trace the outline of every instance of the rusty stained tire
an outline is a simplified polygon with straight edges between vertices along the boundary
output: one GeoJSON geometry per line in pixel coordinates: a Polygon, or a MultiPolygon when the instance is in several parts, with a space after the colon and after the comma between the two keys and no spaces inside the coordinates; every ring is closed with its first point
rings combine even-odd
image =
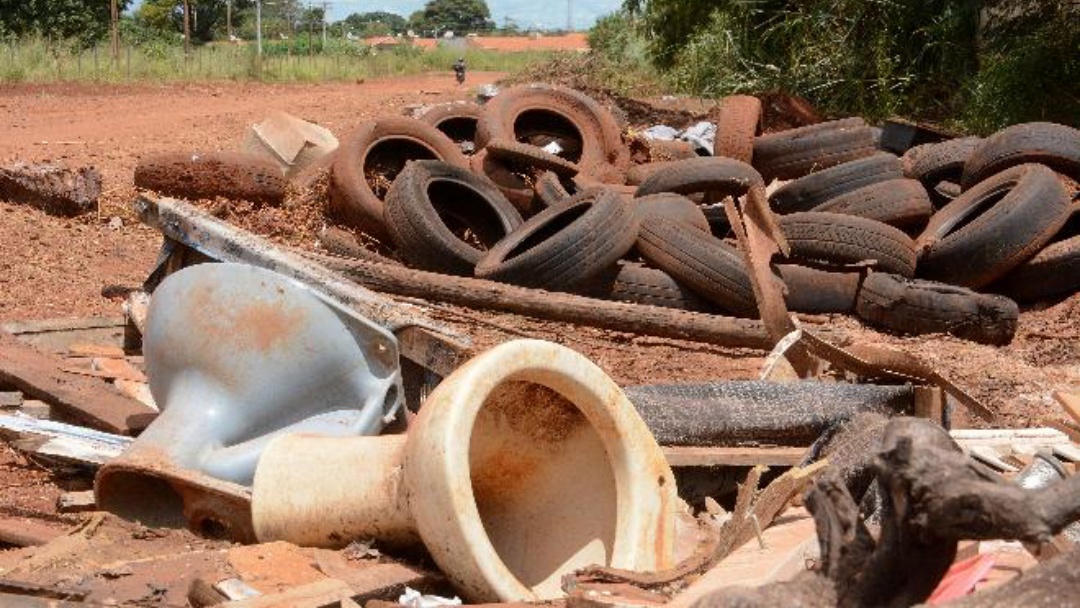
{"type": "Polygon", "coordinates": [[[640,227],[636,247],[644,259],[724,310],[738,316],[753,318],[758,316],[756,300],[743,256],[737,249],[707,233],[692,229],[682,223],[666,218],[657,217],[640,227]]]}
{"type": "Polygon", "coordinates": [[[654,172],[638,186],[634,196],[639,197],[666,192],[686,195],[705,192],[721,197],[728,196],[742,196],[752,185],[763,185],[761,177],[755,169],[747,164],[730,158],[703,157],[675,162],[654,172]]]}
{"type": "Polygon", "coordinates": [[[829,271],[806,266],[791,264],[778,264],[776,269],[786,288],[785,302],[789,310],[796,312],[819,314],[830,313],[849,313],[854,311],[859,288],[865,273],[858,271],[829,271]]]}
{"type": "Polygon", "coordinates": [[[1031,258],[1054,237],[1067,220],[1071,212],[1068,193],[1054,172],[1043,165],[1027,164],[1013,167],[982,181],[933,215],[916,243],[919,254],[919,277],[977,289],[989,284],[1031,258]]]}
{"type": "Polygon", "coordinates": [[[908,149],[901,158],[904,176],[921,181],[930,190],[943,181],[960,182],[964,166],[973,153],[984,141],[978,137],[963,137],[936,143],[924,144],[908,149]]]}
{"type": "Polygon", "coordinates": [[[774,179],[795,179],[825,169],[871,155],[878,152],[873,132],[861,118],[848,118],[759,136],[754,140],[753,165],[768,182],[774,179]]]}
{"type": "Polygon", "coordinates": [[[656,161],[632,166],[626,173],[626,184],[634,186],[638,186],[654,173],[680,162],[680,160],[666,160],[662,161],[656,161]]]}
{"type": "Polygon", "coordinates": [[[534,184],[535,198],[541,202],[544,207],[550,207],[558,204],[568,199],[572,196],[563,182],[556,174],[550,171],[547,171],[540,174],[536,179],[534,184]]]}
{"type": "Polygon", "coordinates": [[[846,214],[871,219],[907,231],[923,227],[933,212],[933,208],[927,191],[919,181],[911,179],[894,179],[869,185],[836,197],[813,209],[815,211],[846,214]]]}
{"type": "Polygon", "coordinates": [[[484,109],[476,103],[466,102],[451,102],[432,107],[419,117],[419,120],[434,127],[442,132],[459,145],[465,142],[475,143],[478,121],[484,109]]]}
{"type": "Polygon", "coordinates": [[[1080,182],[1080,130],[1055,123],[1035,122],[1013,125],[1001,130],[987,138],[972,153],[965,164],[960,184],[966,190],[973,187],[979,182],[1014,166],[1027,163],[1041,164],[1080,182]]]}
{"type": "Polygon", "coordinates": [[[1011,341],[1017,329],[1019,311],[1015,302],[1002,296],[983,294],[958,286],[923,280],[915,280],[884,273],[872,273],[864,280],[859,292],[856,308],[858,317],[876,327],[903,334],[919,335],[933,333],[945,333],[976,342],[994,345],[1005,345],[1011,341]]]}
{"type": "Polygon", "coordinates": [[[544,84],[528,84],[508,88],[489,101],[478,124],[477,145],[483,147],[493,140],[504,139],[542,146],[552,141],[562,141],[565,152],[558,155],[576,164],[583,172],[604,183],[623,183],[629,163],[629,150],[622,140],[622,130],[612,113],[591,98],[578,91],[564,87],[544,84]]]}
{"type": "Polygon", "coordinates": [[[134,173],[134,183],[136,187],[150,189],[162,194],[189,199],[213,198],[219,196],[230,199],[272,204],[280,204],[285,197],[287,182],[278,166],[274,163],[261,157],[237,152],[168,152],[148,156],[139,160],[134,173]]]}
{"type": "Polygon", "coordinates": [[[612,266],[631,249],[637,236],[639,221],[637,215],[616,193],[603,189],[590,189],[556,206],[546,209],[530,219],[488,251],[476,266],[475,275],[480,278],[555,291],[568,291],[612,266]]]}
{"type": "Polygon", "coordinates": [[[535,191],[533,187],[524,176],[505,163],[489,157],[485,149],[470,157],[470,166],[472,171],[486,177],[495,184],[503,194],[523,215],[527,215],[535,211],[534,207],[535,191]]]}
{"type": "Polygon", "coordinates": [[[532,145],[515,141],[500,139],[495,139],[488,143],[485,149],[488,157],[512,166],[520,166],[534,172],[551,171],[560,177],[573,178],[579,171],[577,165],[563,158],[532,145]]]}
{"type": "Polygon", "coordinates": [[[393,180],[409,160],[441,160],[460,167],[468,167],[468,160],[453,141],[434,127],[418,120],[400,117],[380,119],[363,124],[346,137],[337,151],[332,168],[330,190],[330,212],[345,223],[383,241],[389,236],[383,221],[384,209],[383,198],[393,180]],[[368,171],[379,172],[383,183],[373,190],[368,177],[368,171]]]}
{"type": "Polygon", "coordinates": [[[856,265],[873,261],[878,269],[908,277],[914,275],[916,262],[915,245],[910,237],[898,229],[870,219],[836,213],[818,212],[801,212],[778,217],[778,223],[790,246],[792,259],[796,261],[819,262],[834,265],[856,265]]]}
{"type": "Polygon", "coordinates": [[[391,186],[385,202],[386,225],[401,257],[420,269],[472,277],[476,264],[486,251],[523,223],[521,216],[490,181],[465,169],[439,161],[413,161],[408,164],[391,186]]]}
{"type": "Polygon", "coordinates": [[[841,195],[878,182],[903,177],[900,159],[891,153],[880,152],[872,155],[809,174],[781,186],[769,197],[770,207],[777,213],[783,214],[811,210],[815,207],[841,195]]]}
{"type": "Polygon", "coordinates": [[[717,157],[727,157],[746,163],[751,163],[755,137],[760,130],[762,108],[761,101],[756,97],[744,95],[727,96],[722,99],[717,114],[713,155],[717,157]]]}
{"type": "Polygon", "coordinates": [[[689,199],[681,195],[673,193],[659,193],[636,198],[632,201],[643,224],[650,222],[655,217],[664,217],[698,229],[706,233],[710,233],[710,223],[699,206],[689,199]]]}
{"type": "Polygon", "coordinates": [[[1034,257],[1012,271],[1001,280],[991,285],[990,290],[1010,297],[1020,302],[1034,302],[1069,295],[1080,290],[1080,234],[1048,245],[1034,257]]]}

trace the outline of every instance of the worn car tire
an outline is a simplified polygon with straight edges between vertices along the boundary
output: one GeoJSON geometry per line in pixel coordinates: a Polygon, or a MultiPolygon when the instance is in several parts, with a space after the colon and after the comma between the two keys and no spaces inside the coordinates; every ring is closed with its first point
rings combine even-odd
{"type": "Polygon", "coordinates": [[[719,197],[728,196],[741,196],[753,185],[763,183],[760,175],[748,164],[729,158],[704,157],[678,161],[653,173],[638,186],[634,196],[639,197],[666,192],[686,195],[703,192],[708,192],[719,197]]]}
{"type": "Polygon", "coordinates": [[[713,152],[713,156],[731,158],[746,163],[751,163],[755,137],[758,133],[761,119],[762,106],[760,100],[756,97],[744,95],[727,96],[721,100],[716,119],[716,132],[713,152]]]}
{"type": "Polygon", "coordinates": [[[488,157],[486,150],[482,150],[470,158],[470,166],[473,172],[483,175],[495,184],[507,199],[524,215],[534,212],[535,191],[524,178],[503,162],[488,157]]]}
{"type": "Polygon", "coordinates": [[[640,219],[618,194],[604,189],[592,189],[537,214],[493,247],[477,264],[475,272],[476,277],[555,291],[566,291],[603,271],[625,255],[635,243],[640,219]]]}
{"type": "Polygon", "coordinates": [[[634,186],[638,186],[654,173],[680,162],[680,160],[665,160],[663,161],[657,161],[641,164],[631,166],[626,175],[626,184],[634,186]]]}
{"type": "Polygon", "coordinates": [[[382,165],[383,178],[391,183],[409,160],[441,160],[460,167],[468,167],[468,160],[452,140],[434,127],[414,119],[399,117],[383,118],[363,124],[346,137],[337,151],[332,167],[330,190],[330,211],[342,221],[379,239],[389,238],[383,221],[384,207],[382,199],[385,195],[381,188],[376,192],[369,183],[367,172],[376,164],[382,165]]]}
{"type": "Polygon", "coordinates": [[[909,279],[884,273],[872,273],[862,282],[856,306],[858,316],[871,325],[898,333],[910,334],[945,333],[984,344],[1005,345],[1011,341],[1017,329],[1019,311],[1015,302],[1002,296],[981,294],[962,287],[930,281],[909,279]]]}
{"type": "Polygon", "coordinates": [[[699,206],[689,199],[681,195],[672,193],[661,193],[632,199],[643,224],[651,221],[655,217],[664,217],[694,227],[707,233],[711,232],[709,222],[699,206]]]}
{"type": "Polygon", "coordinates": [[[820,212],[801,212],[778,217],[778,223],[788,242],[793,260],[825,262],[829,264],[852,265],[875,261],[875,268],[909,277],[914,275],[916,259],[914,242],[910,237],[898,229],[873,220],[844,214],[820,212]]]}
{"type": "Polygon", "coordinates": [[[409,163],[394,181],[385,199],[385,219],[388,231],[401,257],[412,265],[421,269],[457,275],[472,276],[476,264],[486,251],[523,223],[522,217],[490,181],[465,169],[439,161],[415,161],[409,163]],[[474,243],[466,242],[460,235],[467,230],[474,243]]]}
{"type": "Polygon", "coordinates": [[[825,169],[871,155],[878,152],[873,132],[861,118],[849,118],[758,136],[755,141],[753,155],[753,165],[768,182],[774,179],[795,179],[825,169]]]}
{"type": "Polygon", "coordinates": [[[489,101],[478,124],[477,145],[482,147],[497,138],[543,146],[546,142],[538,140],[559,137],[579,143],[580,150],[567,150],[561,156],[574,163],[584,172],[605,183],[623,183],[629,163],[629,151],[622,141],[622,130],[613,114],[593,99],[578,91],[560,86],[541,84],[528,84],[507,88],[489,101]]]}
{"type": "Polygon", "coordinates": [[[670,219],[658,217],[640,227],[636,247],[644,259],[726,311],[739,316],[748,317],[758,317],[756,301],[743,256],[737,249],[707,233],[690,228],[684,224],[670,219]]]}
{"type": "Polygon", "coordinates": [[[900,159],[893,154],[882,152],[809,174],[781,186],[769,197],[770,207],[777,213],[784,214],[802,211],[808,211],[836,197],[872,184],[892,179],[897,179],[903,177],[900,159]]]}
{"type": "Polygon", "coordinates": [[[1043,165],[1026,164],[1013,167],[980,182],[933,215],[926,228],[917,240],[920,277],[978,289],[1003,276],[1032,257],[1053,238],[1068,219],[1071,210],[1068,193],[1054,172],[1043,165]]]}
{"type": "Polygon", "coordinates": [[[849,313],[854,311],[858,290],[865,273],[858,271],[828,271],[806,266],[791,264],[780,264],[775,267],[785,286],[786,290],[784,299],[788,309],[795,312],[818,314],[833,313],[849,313]]]}
{"type": "Polygon", "coordinates": [[[134,185],[168,195],[189,199],[212,198],[217,196],[260,203],[280,204],[285,196],[287,182],[278,166],[273,162],[258,156],[234,152],[193,153],[189,152],[169,152],[150,155],[139,160],[134,171],[134,185]]]}
{"type": "Polygon", "coordinates": [[[507,164],[521,166],[535,172],[550,171],[561,177],[572,178],[580,171],[576,164],[535,146],[515,141],[496,139],[488,143],[485,149],[489,157],[507,164]]]}
{"type": "Polygon", "coordinates": [[[1001,130],[987,138],[974,151],[964,166],[961,186],[966,190],[983,180],[1008,168],[1025,163],[1037,163],[1045,165],[1080,182],[1080,130],[1063,125],[1045,122],[1034,122],[1014,125],[1001,130]]]}
{"type": "Polygon", "coordinates": [[[469,102],[451,102],[432,107],[419,117],[421,121],[433,126],[459,145],[466,142],[474,143],[474,153],[477,148],[475,147],[477,126],[483,109],[480,105],[469,102]]]}
{"type": "Polygon", "coordinates": [[[579,293],[595,298],[675,309],[700,312],[715,312],[717,307],[685,286],[663,271],[629,262],[621,262],[588,281],[579,293]]]}
{"type": "Polygon", "coordinates": [[[926,189],[919,181],[911,179],[894,179],[869,185],[836,197],[814,208],[813,211],[847,214],[877,221],[906,231],[923,227],[933,212],[933,207],[926,189]]]}
{"type": "Polygon", "coordinates": [[[974,152],[984,141],[978,137],[963,137],[936,143],[923,144],[909,149],[901,158],[904,176],[921,181],[930,190],[943,181],[959,182],[963,172],[964,165],[974,152]]]}
{"type": "Polygon", "coordinates": [[[544,207],[550,207],[558,204],[568,199],[572,196],[563,182],[556,174],[550,171],[547,171],[540,174],[536,179],[534,185],[535,197],[542,203],[544,207]]]}
{"type": "Polygon", "coordinates": [[[990,287],[991,291],[1004,294],[1020,302],[1033,302],[1067,295],[1080,291],[1080,234],[1048,245],[1034,257],[1018,267],[990,287]]]}

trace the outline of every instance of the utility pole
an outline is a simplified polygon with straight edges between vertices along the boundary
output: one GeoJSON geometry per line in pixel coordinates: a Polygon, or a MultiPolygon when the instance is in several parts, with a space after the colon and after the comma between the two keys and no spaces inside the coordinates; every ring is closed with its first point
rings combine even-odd
{"type": "Polygon", "coordinates": [[[185,56],[189,55],[190,49],[190,0],[184,0],[183,5],[183,15],[184,37],[184,46],[185,56]]]}
{"type": "Polygon", "coordinates": [[[119,61],[120,50],[119,45],[119,17],[118,0],[111,0],[111,12],[110,16],[111,20],[111,29],[110,33],[111,43],[111,52],[114,64],[119,61]]]}
{"type": "Polygon", "coordinates": [[[261,69],[261,61],[263,52],[262,43],[262,21],[261,16],[262,0],[256,0],[256,31],[257,53],[258,63],[261,69]]]}
{"type": "Polygon", "coordinates": [[[573,0],[567,0],[567,20],[566,29],[567,33],[573,32],[573,10],[572,6],[573,0]]]}
{"type": "Polygon", "coordinates": [[[322,41],[323,49],[325,52],[327,41],[327,18],[328,2],[324,0],[322,4],[323,11],[322,12],[322,41]]]}
{"type": "Polygon", "coordinates": [[[226,0],[227,14],[227,35],[230,41],[232,40],[233,36],[233,32],[231,22],[231,8],[232,0],[226,0]]]}

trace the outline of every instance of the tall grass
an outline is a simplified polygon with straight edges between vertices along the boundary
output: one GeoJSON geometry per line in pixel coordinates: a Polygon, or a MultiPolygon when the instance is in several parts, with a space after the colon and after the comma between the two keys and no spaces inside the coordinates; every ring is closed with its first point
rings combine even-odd
{"type": "Polygon", "coordinates": [[[388,51],[374,51],[342,41],[334,41],[326,49],[284,45],[276,41],[267,43],[261,60],[257,56],[253,45],[212,44],[195,47],[185,54],[183,47],[175,44],[158,42],[123,46],[118,59],[114,60],[106,43],[87,47],[77,43],[34,37],[16,40],[10,39],[0,43],[0,82],[50,83],[55,82],[93,82],[106,83],[139,82],[260,81],[281,82],[353,81],[386,76],[405,75],[436,71],[449,71],[454,60],[463,54],[470,70],[516,72],[533,63],[546,59],[551,54],[546,52],[503,53],[494,51],[443,49],[425,50],[410,48],[388,51]]]}

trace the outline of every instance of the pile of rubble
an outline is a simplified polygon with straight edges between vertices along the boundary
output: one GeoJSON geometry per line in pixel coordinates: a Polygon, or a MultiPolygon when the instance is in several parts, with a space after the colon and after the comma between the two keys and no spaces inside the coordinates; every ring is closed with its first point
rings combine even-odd
{"type": "Polygon", "coordinates": [[[895,121],[878,130],[855,117],[761,135],[761,103],[753,97],[726,97],[714,111],[714,128],[692,128],[686,142],[633,133],[614,111],[571,89],[531,84],[498,92],[483,105],[457,103],[365,123],[339,141],[325,129],[283,114],[252,127],[241,152],[167,153],[142,159],[134,175],[137,186],[183,199],[236,198],[263,205],[315,204],[346,228],[323,232],[322,245],[336,255],[287,248],[230,224],[191,203],[144,193],[134,204],[139,218],[165,236],[157,265],[124,305],[123,348],[66,344],[68,360],[35,350],[13,329],[0,333],[0,385],[46,403],[47,419],[0,415],[0,433],[41,463],[93,472],[93,491],[69,502],[96,514],[71,535],[44,540],[0,528],[0,543],[39,546],[0,556],[0,596],[27,605],[114,603],[261,606],[436,606],[466,602],[577,606],[906,606],[955,600],[959,606],[1048,605],[1080,589],[1076,563],[1080,513],[1080,396],[1056,395],[1072,421],[1052,430],[949,429],[953,406],[993,424],[995,412],[915,356],[871,344],[837,344],[825,328],[800,325],[790,313],[853,312],[869,323],[897,332],[944,332],[990,344],[1008,343],[1017,327],[1016,303],[1074,292],[1080,285],[1075,221],[1080,132],[1056,124],[1015,125],[986,139],[946,139],[941,133],[895,121]],[[759,380],[621,387],[590,359],[564,346],[537,339],[512,340],[485,350],[429,313],[437,301],[626,331],[773,351],[759,380]],[[198,566],[158,554],[79,570],[72,555],[112,554],[116,538],[176,534],[198,566]],[[1011,549],[1027,571],[967,597],[1011,549]],[[152,580],[139,592],[114,583],[160,573],[172,567],[183,589],[152,580]],[[736,488],[716,467],[750,466],[736,488]]]}

